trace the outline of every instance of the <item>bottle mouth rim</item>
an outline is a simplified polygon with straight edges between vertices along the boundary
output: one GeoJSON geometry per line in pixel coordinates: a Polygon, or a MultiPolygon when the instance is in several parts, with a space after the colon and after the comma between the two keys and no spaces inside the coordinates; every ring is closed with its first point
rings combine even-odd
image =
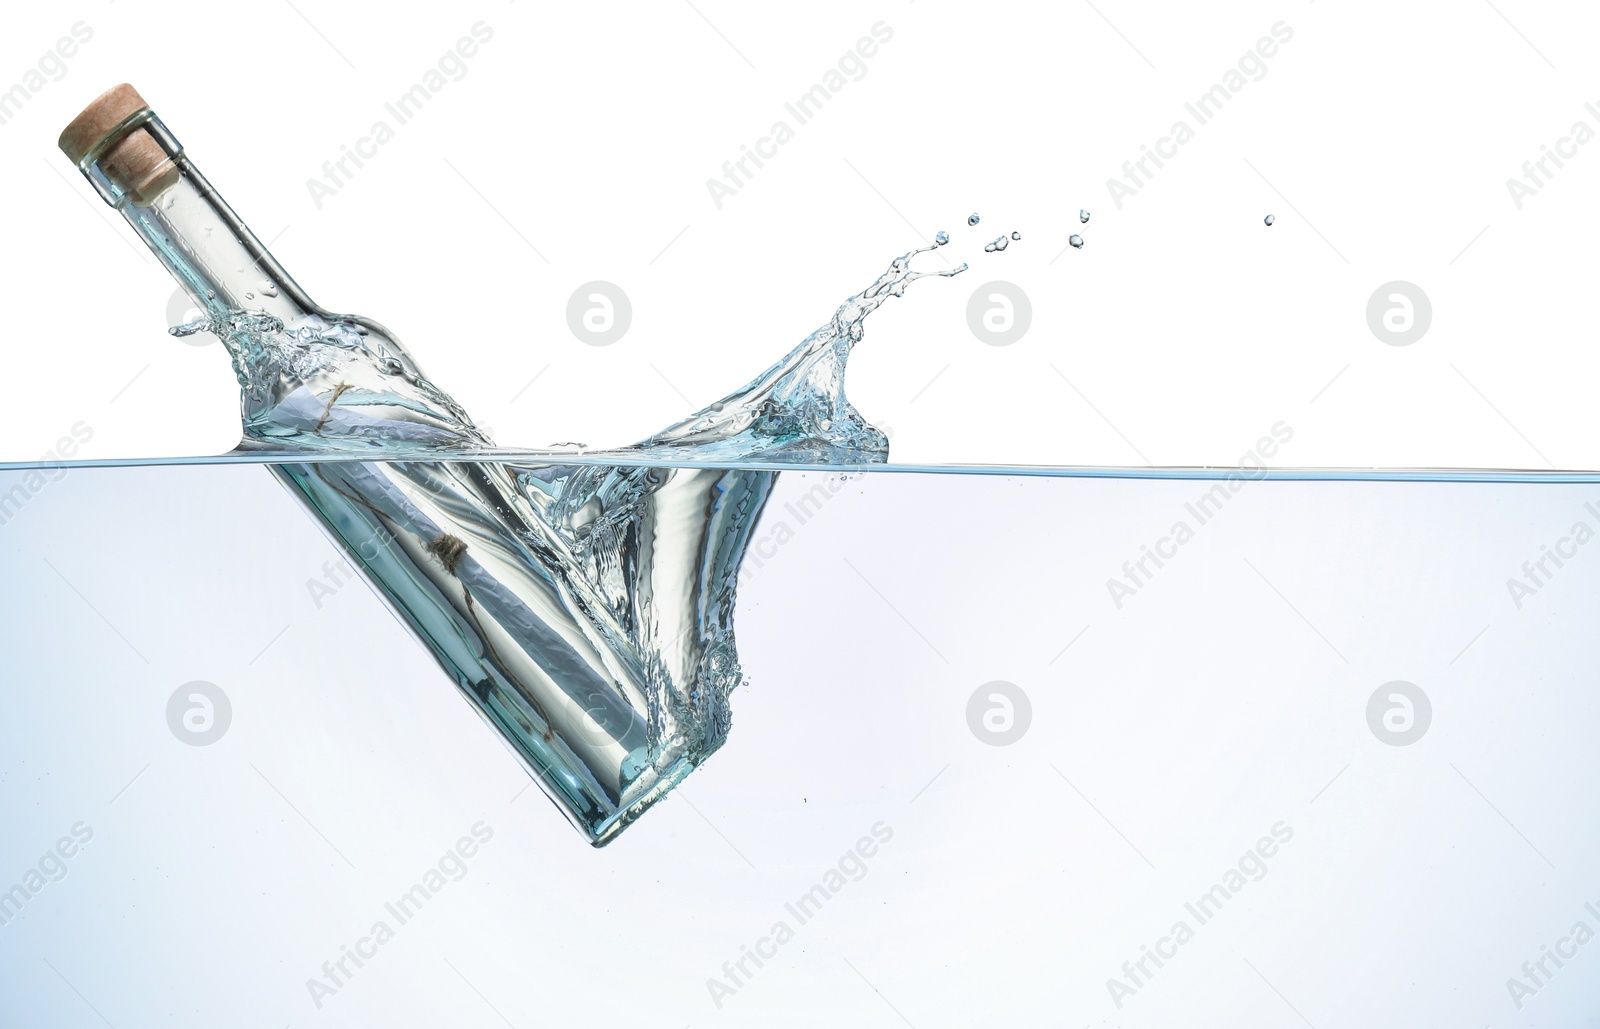
{"type": "Polygon", "coordinates": [[[89,147],[75,163],[80,170],[85,170],[96,163],[122,141],[142,126],[158,120],[152,108],[145,107],[129,115],[106,131],[89,147]]]}

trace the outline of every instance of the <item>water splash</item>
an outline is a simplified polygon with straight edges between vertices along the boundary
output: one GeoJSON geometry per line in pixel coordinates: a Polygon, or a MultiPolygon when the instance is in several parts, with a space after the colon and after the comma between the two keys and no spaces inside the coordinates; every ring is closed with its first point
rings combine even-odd
{"type": "Polygon", "coordinates": [[[889,440],[857,412],[844,393],[846,364],[870,313],[921,277],[959,275],[967,266],[914,271],[913,258],[949,242],[941,231],[932,245],[907,252],[783,358],[742,388],[641,442],[613,450],[619,464],[562,464],[560,453],[469,459],[493,444],[454,400],[424,377],[404,349],[376,322],[314,313],[291,325],[260,312],[234,310],[171,330],[181,336],[207,328],[227,344],[241,386],[244,436],[239,449],[309,454],[370,453],[371,459],[274,462],[271,470],[310,510],[574,825],[595,845],[605,844],[722,745],[732,723],[728,695],[743,681],[733,627],[738,572],[778,473],[767,469],[687,467],[684,462],[756,460],[854,465],[886,461],[889,440]]]}
{"type": "Polygon", "coordinates": [[[697,459],[734,460],[751,458],[833,464],[877,463],[887,460],[888,442],[883,433],[863,419],[844,394],[845,370],[850,353],[864,335],[863,321],[889,298],[903,296],[911,282],[929,276],[950,277],[967,270],[966,262],[948,269],[912,270],[913,258],[946,244],[949,235],[940,231],[933,246],[915,249],[894,259],[887,270],[860,293],[845,300],[828,323],[818,328],[790,353],[744,387],[624,451],[668,459],[690,457],[697,459]]]}

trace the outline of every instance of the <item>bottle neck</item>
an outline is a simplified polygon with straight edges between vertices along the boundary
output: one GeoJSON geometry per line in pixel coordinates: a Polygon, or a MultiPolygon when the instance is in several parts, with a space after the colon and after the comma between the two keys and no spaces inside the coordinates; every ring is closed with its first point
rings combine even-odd
{"type": "MultiPolygon", "coordinates": [[[[124,131],[113,134],[80,162],[80,167],[108,204],[119,210],[200,309],[217,319],[231,311],[246,310],[276,317],[289,327],[321,312],[192,163],[158,117],[147,110],[129,119],[124,131]],[[166,158],[155,168],[135,177],[119,167],[118,154],[158,146],[166,158]]],[[[146,155],[141,162],[146,168],[152,160],[146,155]]]]}
{"type": "Polygon", "coordinates": [[[404,449],[490,445],[456,401],[432,384],[398,341],[371,319],[329,313],[316,306],[187,159],[180,144],[130,87],[124,86],[108,93],[67,128],[61,145],[109,205],[119,210],[209,319],[211,327],[229,351],[240,387],[245,443],[368,450],[376,445],[404,449]]]}

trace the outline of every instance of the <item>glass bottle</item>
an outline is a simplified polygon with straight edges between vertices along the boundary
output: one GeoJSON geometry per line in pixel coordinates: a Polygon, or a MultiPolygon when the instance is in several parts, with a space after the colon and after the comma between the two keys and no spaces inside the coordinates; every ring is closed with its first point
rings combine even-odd
{"type": "Polygon", "coordinates": [[[268,467],[313,514],[576,826],[597,846],[606,843],[721,745],[728,728],[727,692],[741,680],[732,631],[735,576],[776,472],[632,465],[536,464],[472,456],[493,446],[456,402],[430,382],[394,336],[370,319],[331,313],[314,304],[194,166],[176,139],[133,88],[124,83],[98,98],[64,130],[59,144],[108,204],[120,211],[201,310],[229,351],[242,392],[243,450],[277,451],[268,467]]]}

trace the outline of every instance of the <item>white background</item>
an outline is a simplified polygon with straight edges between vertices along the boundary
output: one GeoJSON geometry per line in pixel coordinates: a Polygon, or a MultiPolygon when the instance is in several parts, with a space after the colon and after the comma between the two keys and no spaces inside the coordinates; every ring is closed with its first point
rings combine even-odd
{"type": "Polygon", "coordinates": [[[1600,89],[1587,65],[1600,14],[1584,5],[1510,0],[1466,3],[1006,4],[608,5],[496,3],[378,7],[322,0],[242,5],[120,2],[19,7],[0,42],[0,83],[16,81],[80,19],[95,36],[0,132],[0,178],[11,201],[4,265],[10,387],[0,418],[0,458],[35,459],[78,419],[95,429],[85,457],[221,452],[237,439],[236,389],[220,347],[192,347],[163,333],[173,284],[53,147],[58,130],[100,90],[125,79],[139,87],[234,206],[321,304],[371,315],[398,332],[432,375],[505,445],[618,444],[640,438],[744,382],[808,333],[897,254],[943,227],[974,269],[954,282],[925,282],[870,320],[850,378],[850,396],[870,419],[893,430],[895,460],[1025,463],[1232,463],[1279,419],[1296,431],[1274,464],[1600,467],[1590,416],[1593,366],[1588,274],[1600,147],[1584,147],[1518,210],[1505,181],[1568,131],[1600,89]],[[337,194],[316,208],[307,185],[479,20],[494,39],[337,194]],[[894,39],[720,211],[705,183],[758,138],[879,20],[894,39]],[[965,304],[978,285],[1001,277],[1028,291],[1035,321],[1018,344],[986,347],[966,327],[965,304]],[[567,297],[594,278],[619,283],[632,300],[634,324],[612,347],[585,346],[566,328],[567,297]],[[1410,347],[1385,346],[1366,326],[1367,297],[1395,278],[1421,285],[1435,310],[1428,334],[1410,347]],[[1220,115],[1202,127],[1184,111],[1280,20],[1295,34],[1220,115]],[[1197,137],[1118,210],[1105,183],[1185,117],[1197,137]],[[1062,252],[1080,206],[1093,211],[1084,250],[1062,252]],[[981,243],[1013,228],[1024,237],[1005,254],[982,254],[981,243]]]}

